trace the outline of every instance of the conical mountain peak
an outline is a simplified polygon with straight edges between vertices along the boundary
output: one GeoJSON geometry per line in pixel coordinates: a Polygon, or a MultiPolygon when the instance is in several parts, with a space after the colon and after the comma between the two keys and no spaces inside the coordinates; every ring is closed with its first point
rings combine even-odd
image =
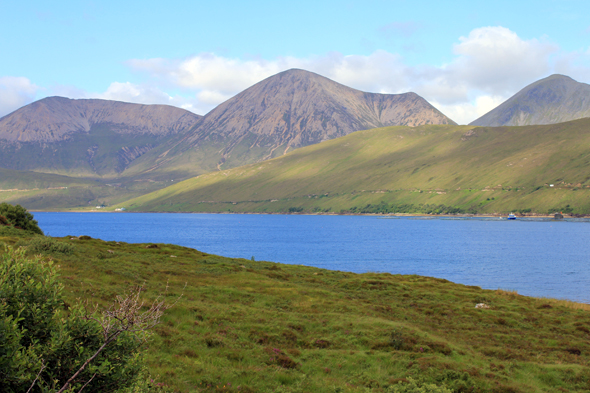
{"type": "Polygon", "coordinates": [[[554,74],[528,85],[496,108],[474,121],[469,125],[486,126],[513,126],[532,125],[553,124],[573,120],[590,116],[590,85],[578,82],[568,76],[559,74],[554,74]]]}
{"type": "Polygon", "coordinates": [[[368,93],[348,87],[312,72],[299,69],[290,69],[267,78],[245,90],[208,113],[196,129],[191,141],[194,145],[206,140],[225,140],[230,142],[223,152],[223,161],[230,159],[236,147],[241,151],[256,151],[256,155],[245,153],[240,156],[246,159],[245,163],[281,155],[294,148],[313,144],[345,135],[358,130],[394,125],[455,124],[426,101],[415,93],[393,94],[368,93]]]}

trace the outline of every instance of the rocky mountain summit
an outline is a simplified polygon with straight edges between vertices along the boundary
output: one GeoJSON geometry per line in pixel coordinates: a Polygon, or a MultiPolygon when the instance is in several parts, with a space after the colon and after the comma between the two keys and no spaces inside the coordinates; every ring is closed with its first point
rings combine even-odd
{"type": "Polygon", "coordinates": [[[223,103],[207,114],[187,139],[194,146],[205,140],[227,140],[227,145],[223,152],[226,159],[233,151],[246,149],[254,151],[249,161],[264,159],[284,154],[289,150],[346,135],[355,131],[392,125],[456,124],[416,93],[392,94],[367,93],[347,87],[317,74],[299,69],[291,69],[270,77],[256,84],[223,103]]]}
{"type": "Polygon", "coordinates": [[[7,142],[35,142],[52,143],[66,140],[78,133],[87,133],[95,126],[106,126],[115,133],[122,134],[145,134],[155,136],[165,136],[177,133],[194,125],[202,117],[188,111],[168,105],[144,105],[97,99],[72,99],[61,97],[48,97],[23,107],[5,116],[0,119],[0,140],[7,142]]]}
{"type": "Polygon", "coordinates": [[[527,86],[496,108],[481,117],[470,123],[470,125],[483,126],[514,126],[533,125],[554,124],[582,118],[590,116],[590,85],[578,82],[568,76],[555,74],[527,86]]]}

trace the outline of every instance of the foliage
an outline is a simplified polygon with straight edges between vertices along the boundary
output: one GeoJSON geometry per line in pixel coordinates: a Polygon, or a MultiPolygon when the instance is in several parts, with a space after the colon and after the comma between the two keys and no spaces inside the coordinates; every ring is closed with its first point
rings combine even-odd
{"type": "Polygon", "coordinates": [[[410,377],[404,382],[400,382],[394,385],[387,390],[387,393],[452,393],[453,391],[445,387],[434,385],[436,384],[429,384],[427,383],[423,384],[416,381],[410,377]]]}
{"type": "Polygon", "coordinates": [[[39,227],[37,222],[34,218],[32,214],[26,211],[26,209],[19,205],[12,205],[2,202],[4,203],[0,203],[0,215],[4,217],[9,223],[16,227],[26,230],[30,231],[37,234],[43,235],[42,231],[39,227]]]}
{"type": "Polygon", "coordinates": [[[436,215],[443,214],[476,214],[479,210],[475,207],[471,207],[467,209],[451,206],[427,204],[413,205],[415,204],[399,204],[393,203],[389,204],[383,201],[378,204],[368,204],[363,207],[354,206],[348,210],[342,210],[343,213],[379,214],[392,214],[399,213],[422,214],[432,214],[436,215]]]}
{"type": "MultiPolygon", "coordinates": [[[[80,303],[69,306],[63,300],[63,286],[59,281],[56,267],[51,261],[47,262],[37,257],[27,257],[24,250],[7,247],[0,261],[0,378],[3,382],[2,391],[8,393],[25,393],[34,385],[31,392],[56,392],[102,345],[102,329],[96,317],[88,318],[88,313],[80,303]]],[[[142,356],[137,350],[143,341],[133,334],[123,334],[115,345],[105,348],[70,385],[76,392],[84,386],[84,392],[110,392],[132,387],[142,366],[142,356]]]]}
{"type": "Polygon", "coordinates": [[[22,230],[9,225],[5,226],[0,225],[0,237],[6,237],[17,238],[28,239],[31,237],[32,233],[27,231],[22,230]]]}
{"type": "Polygon", "coordinates": [[[18,245],[22,245],[26,247],[30,252],[37,253],[50,253],[72,254],[74,250],[74,245],[62,241],[58,241],[51,237],[39,236],[35,236],[28,240],[29,241],[19,242],[18,245]]]}

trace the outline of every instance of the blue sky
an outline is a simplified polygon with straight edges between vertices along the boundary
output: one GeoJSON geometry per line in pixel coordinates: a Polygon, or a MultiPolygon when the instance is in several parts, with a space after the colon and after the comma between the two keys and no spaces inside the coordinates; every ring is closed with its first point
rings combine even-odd
{"type": "Polygon", "coordinates": [[[44,96],[59,95],[74,98],[101,98],[143,103],[172,104],[202,114],[244,89],[269,76],[289,68],[304,68],[360,90],[384,93],[417,92],[459,123],[466,123],[485,113],[528,84],[553,73],[563,73],[581,82],[590,83],[590,4],[587,0],[487,1],[305,1],[135,1],[69,1],[47,2],[25,0],[20,2],[3,1],[0,17],[0,117],[44,96]]]}

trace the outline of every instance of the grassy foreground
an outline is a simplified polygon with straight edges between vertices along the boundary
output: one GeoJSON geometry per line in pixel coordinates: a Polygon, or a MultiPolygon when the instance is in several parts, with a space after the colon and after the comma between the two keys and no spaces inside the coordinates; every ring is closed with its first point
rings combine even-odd
{"type": "Polygon", "coordinates": [[[447,387],[456,392],[584,392],[590,390],[590,311],[582,305],[525,297],[509,291],[494,291],[456,284],[440,279],[411,275],[357,274],[306,267],[221,257],[174,245],[129,244],[95,239],[33,237],[13,228],[0,228],[0,242],[28,247],[29,253],[39,252],[58,261],[69,302],[81,298],[104,305],[131,286],[146,283],[149,298],[165,292],[172,299],[184,293],[177,305],[166,313],[145,353],[154,379],[166,390],[184,392],[388,392],[411,379],[447,387]],[[489,308],[474,308],[477,303],[485,303],[489,308]]]}
{"type": "Polygon", "coordinates": [[[125,202],[119,205],[137,211],[261,212],[440,213],[481,213],[534,212],[547,214],[557,211],[578,214],[590,214],[590,177],[587,170],[590,160],[590,118],[564,123],[540,126],[508,127],[486,127],[435,125],[413,127],[389,127],[355,132],[347,136],[298,149],[282,157],[259,163],[202,175],[125,202]]]}

